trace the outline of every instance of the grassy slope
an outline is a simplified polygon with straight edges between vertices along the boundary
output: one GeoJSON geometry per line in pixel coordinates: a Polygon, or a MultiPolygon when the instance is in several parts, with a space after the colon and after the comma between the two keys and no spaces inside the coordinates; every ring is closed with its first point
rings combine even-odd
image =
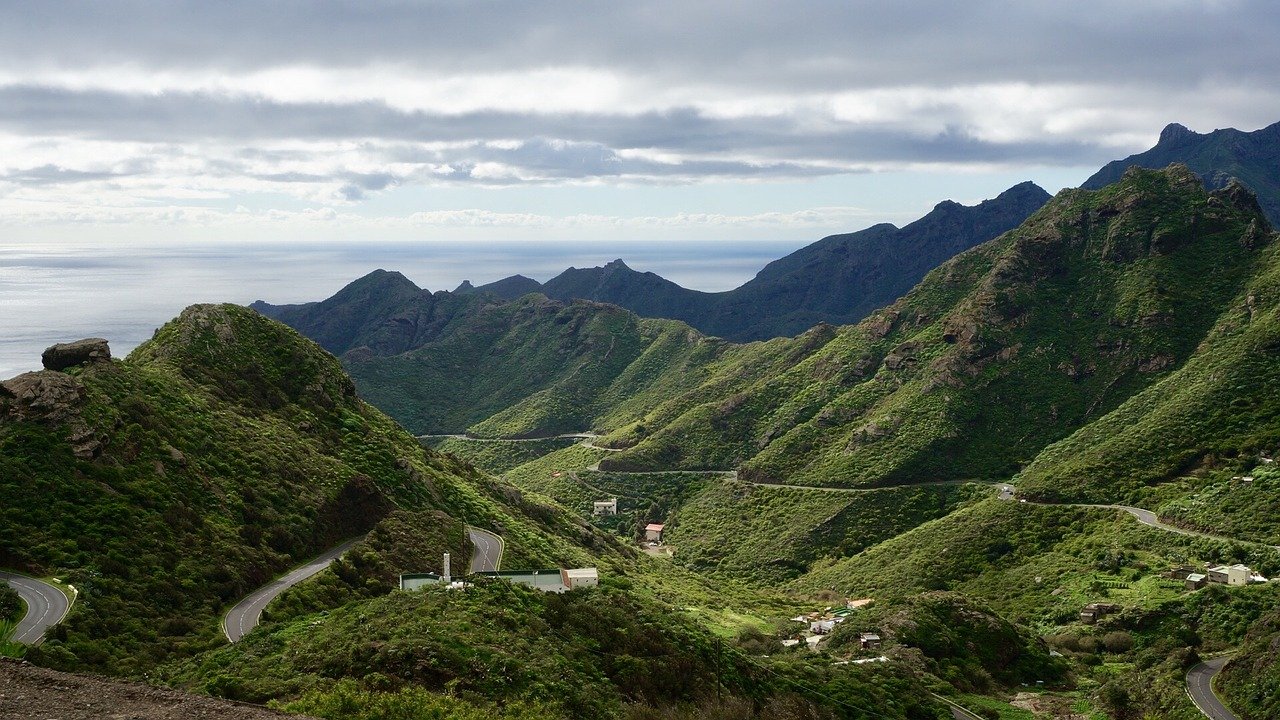
{"type": "Polygon", "coordinates": [[[1181,689],[1184,670],[1196,661],[1196,653],[1226,649],[1241,641],[1251,624],[1280,603],[1280,588],[1272,584],[1245,588],[1212,587],[1189,593],[1179,583],[1158,577],[1169,566],[1190,562],[1246,562],[1255,567],[1280,570],[1280,552],[1173,534],[1140,525],[1128,515],[1114,511],[1031,505],[990,499],[921,526],[852,557],[812,572],[792,583],[797,591],[818,592],[833,588],[846,596],[869,595],[880,604],[934,590],[952,590],[983,601],[1003,616],[1033,628],[1079,662],[1080,684],[1117,718],[1147,708],[1161,717],[1192,719],[1197,715],[1181,689]],[[1087,602],[1115,602],[1125,609],[1094,626],[1079,625],[1076,614],[1087,602]],[[1103,643],[1111,633],[1121,633],[1128,644],[1112,652],[1103,643]]]}
{"type": "MultiPolygon", "coordinates": [[[[1186,169],[1130,173],[1121,183],[1098,192],[1065,191],[1019,229],[943,264],[900,302],[802,355],[790,367],[734,392],[679,396],[640,421],[649,431],[619,433],[616,440],[641,440],[635,448],[605,463],[616,468],[729,466],[740,462],[755,475],[801,482],[876,484],[945,477],[1005,477],[1047,444],[1101,415],[1183,363],[1266,256],[1264,235],[1249,250],[1240,245],[1258,219],[1255,207],[1225,191],[1210,199],[1186,169]]],[[[751,365],[746,355],[736,365],[751,365]]]]}
{"type": "Polygon", "coordinates": [[[556,450],[571,446],[578,441],[571,439],[557,439],[499,442],[454,438],[430,441],[427,445],[439,452],[452,455],[490,473],[501,474],[542,457],[556,450]]]}
{"type": "Polygon", "coordinates": [[[700,380],[700,369],[731,346],[720,341],[706,338],[675,321],[643,320],[617,307],[586,302],[558,303],[535,294],[509,303],[486,305],[450,330],[414,351],[388,358],[357,350],[343,359],[364,396],[416,432],[471,432],[482,437],[530,437],[590,429],[599,417],[642,410],[656,402],[661,395],[700,380]]]}
{"type": "MultiPolygon", "coordinates": [[[[829,661],[811,662],[803,653],[781,660],[754,658],[731,643],[726,643],[672,607],[639,597],[613,585],[561,595],[543,594],[499,581],[483,583],[464,593],[433,590],[393,594],[302,619],[172,669],[169,680],[234,697],[257,700],[305,697],[291,708],[305,711],[324,704],[333,694],[356,689],[409,697],[422,691],[442,692],[479,705],[517,705],[536,717],[649,717],[626,705],[661,707],[683,702],[705,703],[719,696],[746,698],[744,717],[790,717],[766,709],[783,698],[805,717],[830,717],[831,698],[846,700],[871,712],[841,713],[845,717],[937,718],[938,710],[915,677],[903,668],[833,667],[829,661]],[[758,701],[758,716],[751,711],[752,700],[758,701]]],[[[326,717],[354,717],[359,704],[326,717]]]]}
{"type": "Polygon", "coordinates": [[[1273,606],[1265,616],[1251,626],[1239,650],[1219,677],[1218,689],[1228,706],[1244,720],[1265,720],[1280,715],[1280,607],[1273,606]]]}
{"type": "Polygon", "coordinates": [[[697,571],[742,580],[773,588],[802,574],[818,562],[849,556],[927,521],[944,515],[989,489],[970,486],[942,486],[884,489],[861,494],[758,486],[715,479],[682,503],[669,519],[666,542],[676,548],[675,560],[697,571]]]}
{"type": "Polygon", "coordinates": [[[197,651],[221,642],[216,619],[228,604],[302,558],[368,529],[392,508],[439,510],[458,520],[503,529],[511,558],[544,565],[585,559],[584,551],[564,537],[581,538],[586,530],[559,511],[530,502],[470,468],[427,451],[383,414],[358,400],[336,360],[290,330],[236,305],[191,307],[123,362],[93,365],[73,372],[84,393],[66,421],[9,418],[0,424],[0,563],[44,574],[55,570],[82,591],[67,623],[37,652],[37,660],[67,668],[91,668],[121,673],[137,672],[169,657],[197,651]],[[101,444],[97,458],[75,457],[67,434],[84,432],[101,444]]]}
{"type": "Polygon", "coordinates": [[[1128,400],[1111,413],[1044,451],[1022,474],[1020,482],[1027,490],[1043,496],[1095,498],[1105,496],[1115,498],[1140,496],[1143,489],[1199,465],[1252,464],[1247,458],[1280,447],[1280,247],[1273,245],[1259,252],[1260,271],[1251,281],[1230,288],[1235,297],[1190,360],[1154,386],[1128,400]]]}

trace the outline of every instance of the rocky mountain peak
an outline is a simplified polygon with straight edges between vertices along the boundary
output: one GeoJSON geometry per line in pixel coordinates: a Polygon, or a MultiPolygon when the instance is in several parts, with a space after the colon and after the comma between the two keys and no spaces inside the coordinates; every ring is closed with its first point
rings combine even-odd
{"type": "Polygon", "coordinates": [[[1161,132],[1158,142],[1159,145],[1175,145],[1189,139],[1197,137],[1197,133],[1192,131],[1182,124],[1176,123],[1169,123],[1161,132]]]}

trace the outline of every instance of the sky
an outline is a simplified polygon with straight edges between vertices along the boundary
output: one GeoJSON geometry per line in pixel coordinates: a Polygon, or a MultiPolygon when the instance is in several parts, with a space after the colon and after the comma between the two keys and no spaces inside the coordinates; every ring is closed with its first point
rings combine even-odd
{"type": "Polygon", "coordinates": [[[0,227],[9,242],[256,241],[584,240],[601,237],[664,241],[809,238],[885,220],[908,222],[944,198],[973,203],[1027,178],[1054,190],[1078,183],[1104,162],[1147,148],[1170,121],[1204,132],[1227,126],[1250,130],[1280,120],[1280,10],[1269,0],[814,2],[698,2],[574,3],[538,0],[454,2],[6,2],[0,5],[0,227]]]}
{"type": "Polygon", "coordinates": [[[433,289],[521,272],[545,281],[559,265],[589,266],[626,253],[630,264],[703,290],[724,290],[748,279],[763,262],[828,234],[917,219],[944,198],[973,204],[1027,179],[1052,192],[1078,184],[1104,163],[1149,148],[1170,121],[1203,133],[1227,126],[1250,131],[1280,120],[1280,7],[1271,0],[968,0],[787,2],[715,1],[573,3],[543,0],[296,2],[0,2],[0,304],[0,337],[18,321],[61,329],[109,312],[97,301],[73,318],[44,280],[70,294],[108,291],[119,305],[158,292],[168,307],[221,292],[224,299],[317,300],[386,259],[420,268],[411,278],[433,289]],[[167,283],[163,271],[181,266],[199,269],[189,283],[167,283]],[[73,273],[66,258],[89,259],[73,273]]]}

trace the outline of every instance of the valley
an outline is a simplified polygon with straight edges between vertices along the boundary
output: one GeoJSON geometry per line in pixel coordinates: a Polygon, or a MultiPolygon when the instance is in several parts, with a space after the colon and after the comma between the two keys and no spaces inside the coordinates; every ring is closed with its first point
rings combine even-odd
{"type": "Polygon", "coordinates": [[[943,261],[901,298],[852,325],[817,325],[797,335],[739,344],[595,300],[422,291],[397,272],[373,272],[321,304],[260,308],[297,329],[236,305],[194,305],[123,360],[111,359],[104,342],[58,349],[68,363],[6,381],[0,400],[0,459],[15,502],[5,504],[2,565],[35,577],[57,573],[81,593],[68,610],[26,599],[12,653],[49,668],[142,677],[182,690],[337,720],[420,715],[485,718],[642,717],[969,717],[1130,717],[1144,707],[1163,717],[1194,719],[1212,677],[1239,718],[1265,718],[1256,681],[1272,672],[1280,529],[1273,523],[1280,316],[1280,245],[1255,196],[1237,182],[1210,190],[1183,165],[1130,171],[1104,190],[1064,190],[1015,228],[943,261]],[[599,587],[549,594],[475,572],[591,567],[599,587]],[[443,554],[470,560],[464,585],[400,592],[399,575],[441,571],[443,554]]]}

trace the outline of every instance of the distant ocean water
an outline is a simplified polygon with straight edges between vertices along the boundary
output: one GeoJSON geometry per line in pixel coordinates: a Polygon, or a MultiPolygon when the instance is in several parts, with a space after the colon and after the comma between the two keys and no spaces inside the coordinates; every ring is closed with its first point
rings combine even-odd
{"type": "Polygon", "coordinates": [[[451,290],[465,279],[478,285],[518,273],[544,281],[568,267],[593,267],[620,257],[637,271],[651,271],[687,287],[708,291],[730,290],[754,276],[765,264],[798,248],[805,243],[663,242],[647,243],[448,243],[237,245],[140,247],[0,245],[0,379],[40,367],[40,353],[51,344],[87,337],[107,337],[114,355],[122,357],[192,303],[227,302],[246,304],[258,299],[277,304],[323,300],[347,283],[375,269],[398,270],[422,288],[451,290]]]}

